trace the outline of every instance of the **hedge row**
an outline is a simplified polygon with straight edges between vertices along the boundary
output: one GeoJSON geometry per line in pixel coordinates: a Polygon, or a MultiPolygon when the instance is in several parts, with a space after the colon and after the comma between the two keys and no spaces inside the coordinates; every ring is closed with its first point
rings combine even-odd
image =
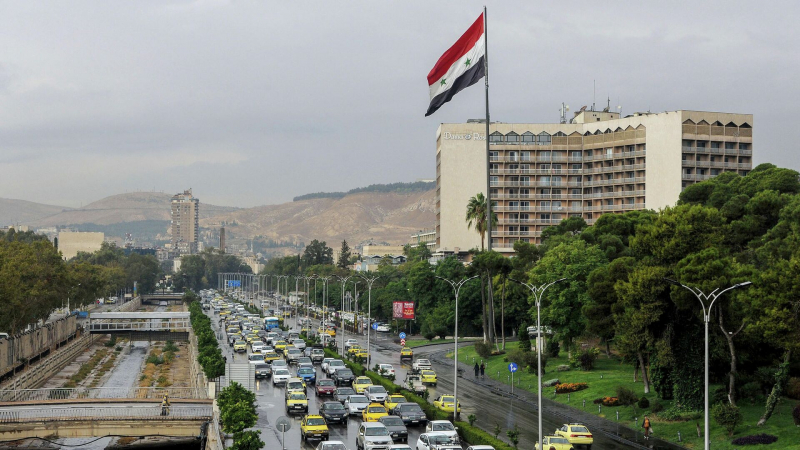
{"type": "MultiPolygon", "coordinates": [[[[325,347],[325,356],[343,360],[346,366],[351,369],[356,376],[367,376],[374,384],[383,386],[390,394],[400,393],[410,402],[418,404],[425,413],[429,420],[448,420],[453,421],[453,414],[439,409],[422,397],[402,387],[373,371],[368,370],[361,364],[349,361],[331,349],[325,347]]],[[[510,445],[498,439],[481,429],[466,422],[455,422],[460,438],[471,445],[491,445],[497,450],[514,450],[510,445]]]]}
{"type": "Polygon", "coordinates": [[[198,354],[197,359],[203,370],[207,378],[211,380],[223,375],[225,370],[225,362],[214,332],[211,325],[211,319],[203,313],[200,303],[196,300],[189,303],[190,320],[193,330],[197,337],[198,341],[198,354]]]}

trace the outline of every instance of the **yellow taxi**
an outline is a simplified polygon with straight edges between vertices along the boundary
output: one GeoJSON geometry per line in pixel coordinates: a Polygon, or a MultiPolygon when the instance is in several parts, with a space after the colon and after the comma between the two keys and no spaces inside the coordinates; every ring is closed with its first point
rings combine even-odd
{"type": "Polygon", "coordinates": [[[378,403],[370,403],[362,412],[362,422],[377,422],[381,418],[389,415],[386,408],[382,405],[378,403]]]}
{"type": "Polygon", "coordinates": [[[329,436],[329,431],[325,419],[319,415],[306,415],[302,420],[300,425],[302,440],[307,441],[310,439],[319,439],[322,441],[328,440],[329,436]]]}
{"type": "Polygon", "coordinates": [[[332,337],[334,337],[336,336],[336,332],[335,328],[330,327],[326,329],[325,332],[332,337]]]}
{"type": "Polygon", "coordinates": [[[361,350],[361,346],[356,344],[354,344],[349,347],[347,351],[349,355],[354,355],[357,351],[361,350]]]}
{"type": "Polygon", "coordinates": [[[256,334],[252,333],[251,333],[246,336],[246,340],[248,344],[256,340],[259,340],[259,338],[256,334]]]}
{"type": "Polygon", "coordinates": [[[289,311],[284,311],[283,313],[283,317],[286,318],[290,318],[291,316],[291,312],[289,311]]]}
{"type": "Polygon", "coordinates": [[[306,393],[306,384],[301,378],[293,377],[286,381],[286,392],[301,392],[306,393]]]}
{"type": "Polygon", "coordinates": [[[287,346],[288,345],[286,341],[280,340],[276,342],[275,341],[274,347],[275,351],[281,353],[283,353],[284,350],[287,346]]]}
{"type": "Polygon", "coordinates": [[[284,348],[282,352],[284,358],[288,357],[289,350],[295,349],[295,346],[290,344],[287,344],[284,348]]]}
{"type": "Polygon", "coordinates": [[[219,314],[220,316],[224,316],[232,314],[230,310],[221,310],[219,314]]]}
{"type": "MultiPolygon", "coordinates": [[[[434,406],[439,409],[444,411],[451,412],[453,411],[454,399],[454,395],[440,395],[434,402],[434,406]]],[[[457,412],[460,413],[461,411],[461,406],[459,401],[457,408],[457,412]]]]}
{"type": "Polygon", "coordinates": [[[354,354],[354,358],[359,359],[367,360],[367,359],[369,355],[366,349],[360,349],[354,354]]]}
{"type": "Polygon", "coordinates": [[[360,376],[353,381],[352,386],[357,394],[363,394],[365,389],[373,384],[369,378],[365,376],[360,376]]]}
{"type": "Polygon", "coordinates": [[[424,384],[429,384],[435,386],[437,383],[437,374],[432,370],[422,370],[421,373],[421,382],[424,384]]]}
{"type": "Polygon", "coordinates": [[[232,334],[239,333],[240,331],[239,327],[231,326],[226,329],[226,333],[228,334],[232,334]]]}
{"type": "Polygon", "coordinates": [[[269,353],[264,353],[264,358],[265,362],[269,362],[281,359],[281,358],[277,353],[273,352],[267,352],[269,353]]]}
{"type": "Polygon", "coordinates": [[[405,347],[401,348],[400,357],[401,360],[406,359],[413,359],[413,353],[412,349],[405,347]]]}
{"type": "Polygon", "coordinates": [[[294,392],[287,391],[286,396],[286,410],[287,414],[298,413],[308,413],[308,401],[305,393],[301,392],[294,391],[294,392]]]}
{"type": "Polygon", "coordinates": [[[234,344],[233,348],[235,352],[246,352],[247,350],[247,343],[243,340],[236,340],[234,344]]]}
{"type": "MultiPolygon", "coordinates": [[[[548,450],[554,449],[557,450],[572,450],[574,448],[567,438],[562,437],[558,436],[544,436],[542,439],[543,447],[548,450]]],[[[538,441],[534,448],[538,450],[539,446],[538,441]]]]}
{"type": "Polygon", "coordinates": [[[555,430],[554,436],[565,438],[574,446],[582,446],[588,448],[593,444],[593,436],[592,434],[585,425],[578,423],[573,423],[569,424],[565,424],[560,428],[555,430]]]}
{"type": "Polygon", "coordinates": [[[392,412],[399,403],[403,403],[407,402],[404,396],[397,394],[388,395],[383,405],[386,407],[387,411],[392,412]]]}

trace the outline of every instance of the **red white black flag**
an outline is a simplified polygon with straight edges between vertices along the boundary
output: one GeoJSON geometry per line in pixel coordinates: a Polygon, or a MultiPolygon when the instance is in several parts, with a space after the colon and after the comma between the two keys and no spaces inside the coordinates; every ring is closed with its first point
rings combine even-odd
{"type": "Polygon", "coordinates": [[[439,59],[427,77],[429,85],[430,97],[430,104],[425,116],[431,115],[456,94],[465,88],[478,82],[485,74],[484,58],[485,58],[484,17],[482,13],[478,18],[453,46],[448,49],[439,59]]]}

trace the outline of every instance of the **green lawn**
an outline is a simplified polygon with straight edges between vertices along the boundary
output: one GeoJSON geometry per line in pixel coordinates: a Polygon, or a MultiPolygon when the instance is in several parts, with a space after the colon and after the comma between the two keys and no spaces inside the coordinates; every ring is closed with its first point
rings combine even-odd
{"type": "MultiPolygon", "coordinates": [[[[406,341],[406,346],[412,348],[417,347],[423,345],[435,344],[452,343],[454,342],[452,338],[446,339],[434,339],[430,341],[426,339],[410,339],[406,341]]],[[[466,341],[480,339],[473,337],[467,338],[459,337],[459,343],[466,341]]]]}
{"type": "MultiPolygon", "coordinates": [[[[592,400],[607,396],[615,396],[617,386],[622,385],[633,389],[643,396],[643,384],[639,381],[633,384],[633,367],[601,355],[596,362],[594,370],[586,372],[574,369],[563,372],[556,372],[556,366],[569,363],[564,352],[557,358],[549,358],[545,367],[544,381],[557,378],[562,382],[584,382],[588,384],[588,389],[570,394],[554,394],[554,388],[543,388],[544,397],[582,409],[585,399],[585,410],[616,422],[619,411],[619,421],[632,428],[642,430],[634,424],[634,417],[638,418],[640,425],[644,410],[627,407],[603,407],[599,412],[592,400]]],[[[764,409],[763,401],[753,405],[743,401],[738,403],[743,415],[743,423],[737,427],[733,438],[764,433],[778,436],[779,440],[773,444],[754,446],[759,449],[789,449],[800,450],[800,429],[794,425],[791,415],[791,410],[797,402],[784,397],[765,426],[755,427],[764,409]]],[[[661,420],[655,415],[651,415],[651,421],[655,435],[659,438],[677,442],[679,430],[682,436],[682,445],[692,449],[703,449],[703,440],[697,436],[696,423],[703,429],[703,415],[701,411],[695,419],[682,422],[668,422],[661,420]]],[[[492,356],[486,363],[486,375],[505,383],[509,383],[508,362],[504,362],[504,355],[492,356]]],[[[734,449],[742,446],[734,447],[725,430],[715,424],[712,416],[711,423],[711,444],[714,449],[734,449]]],[[[521,371],[514,375],[515,388],[525,389],[535,394],[537,390],[537,376],[521,371]]],[[[459,348],[459,360],[470,365],[482,361],[472,346],[459,348]]],[[[657,397],[653,392],[646,395],[652,406],[657,397]]],[[[666,409],[671,406],[671,402],[661,400],[666,409]]],[[[511,343],[507,350],[515,349],[518,343],[511,343]]],[[[470,378],[473,374],[469,371],[464,375],[470,378]]],[[[712,392],[717,386],[711,385],[712,392]]]]}

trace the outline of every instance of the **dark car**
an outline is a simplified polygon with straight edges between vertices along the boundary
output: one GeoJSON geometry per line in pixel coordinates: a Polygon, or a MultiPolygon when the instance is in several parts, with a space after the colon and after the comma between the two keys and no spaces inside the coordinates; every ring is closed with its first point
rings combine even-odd
{"type": "Polygon", "coordinates": [[[390,415],[379,418],[378,422],[382,423],[388,430],[390,435],[394,441],[408,442],[408,430],[404,422],[400,417],[390,415]]]}
{"type": "Polygon", "coordinates": [[[331,378],[337,386],[344,385],[351,385],[355,377],[354,373],[349,369],[344,369],[344,368],[335,371],[332,375],[331,378]]]}
{"type": "Polygon", "coordinates": [[[393,415],[400,417],[406,425],[417,425],[424,424],[427,422],[427,418],[421,407],[415,403],[400,403],[393,409],[393,415]]]}
{"type": "Polygon", "coordinates": [[[272,373],[271,366],[265,363],[257,363],[254,368],[255,374],[255,379],[266,378],[270,378],[272,373]]]}
{"type": "Polygon", "coordinates": [[[343,404],[347,398],[351,395],[357,395],[356,391],[351,387],[340,387],[335,390],[334,396],[334,400],[335,400],[343,404]]]}
{"type": "Polygon", "coordinates": [[[317,396],[328,395],[333,395],[336,390],[335,383],[331,380],[327,379],[323,379],[318,381],[315,386],[315,392],[317,396]]]}
{"type": "Polygon", "coordinates": [[[339,423],[346,423],[348,419],[348,412],[340,402],[334,401],[329,401],[323,403],[319,410],[319,414],[325,419],[328,424],[339,423]]]}

